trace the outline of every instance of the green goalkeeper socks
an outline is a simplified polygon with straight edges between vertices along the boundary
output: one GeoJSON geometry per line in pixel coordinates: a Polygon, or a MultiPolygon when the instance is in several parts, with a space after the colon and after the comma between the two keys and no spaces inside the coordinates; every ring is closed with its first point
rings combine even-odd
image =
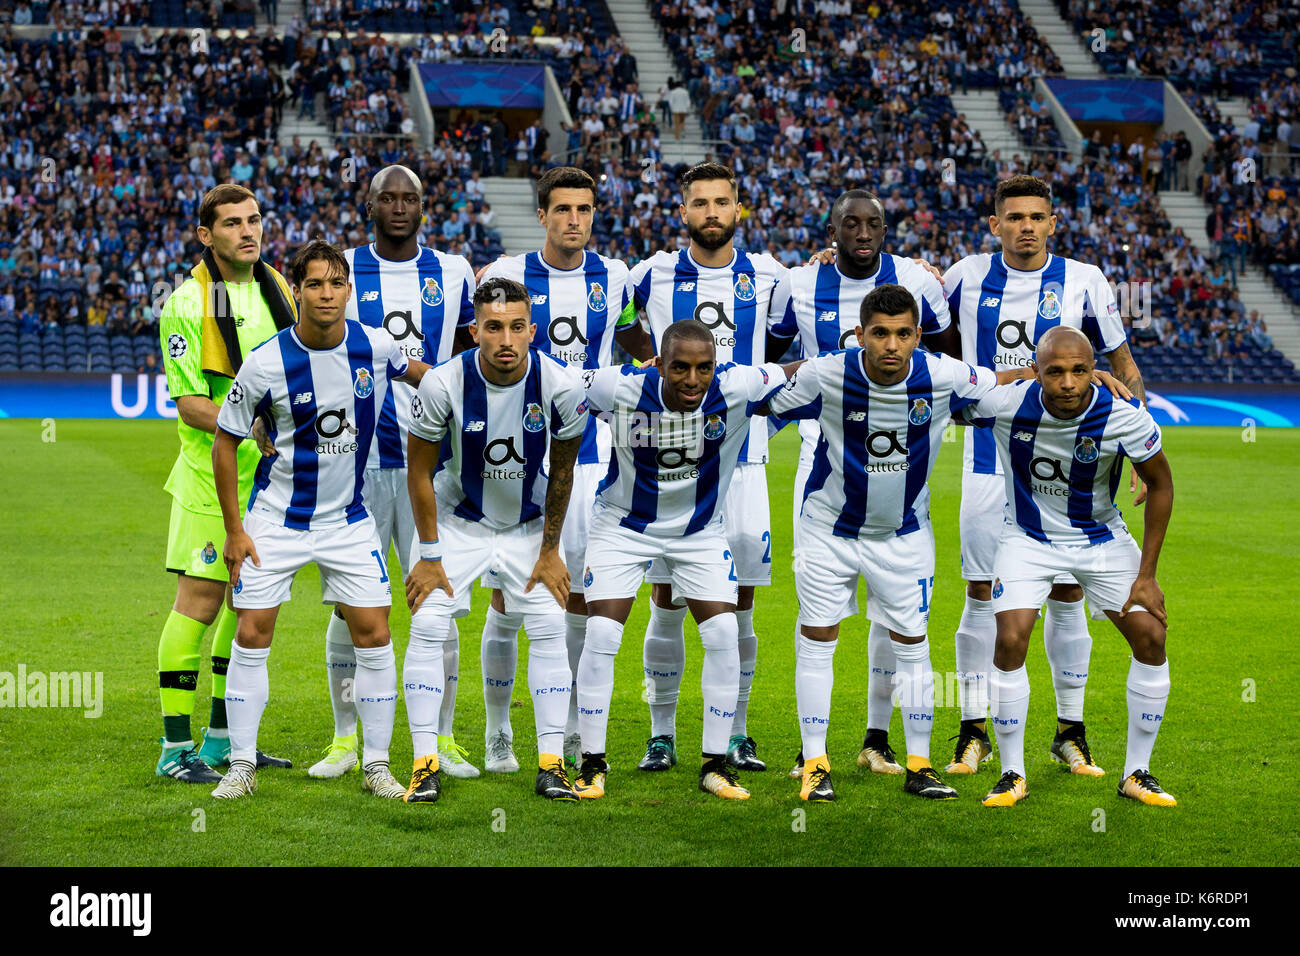
{"type": "Polygon", "coordinates": [[[193,712],[199,662],[199,650],[203,634],[207,625],[172,610],[164,625],[158,649],[158,667],[161,704],[167,741],[179,743],[191,739],[190,718],[193,712]]]}
{"type": "Polygon", "coordinates": [[[236,612],[223,605],[213,633],[210,653],[212,669],[212,695],[209,728],[218,730],[227,728],[227,718],[224,698],[227,672],[229,666],[231,649],[237,629],[237,617],[236,612]]]}

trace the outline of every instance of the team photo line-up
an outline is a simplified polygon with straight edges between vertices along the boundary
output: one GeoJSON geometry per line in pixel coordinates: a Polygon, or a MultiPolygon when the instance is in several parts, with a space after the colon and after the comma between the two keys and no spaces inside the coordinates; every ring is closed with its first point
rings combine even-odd
{"type": "Polygon", "coordinates": [[[346,251],[315,239],[296,252],[287,279],[261,259],[261,215],[252,191],[222,184],[203,196],[196,233],[206,250],[159,316],[166,374],[179,419],[180,453],[165,485],[172,498],[166,561],[178,591],[159,643],[158,668],[164,731],[156,773],[235,799],[256,791],[258,768],[292,766],[258,749],[258,727],[269,698],[267,659],[279,610],[299,569],[314,561],[331,614],[321,620],[335,735],[309,776],[338,779],[359,765],[367,792],[412,803],[438,801],[444,776],[479,776],[452,732],[461,652],[456,621],[467,614],[475,581],[492,592],[482,635],[486,771],[518,772],[509,717],[520,630],[529,638],[527,680],[537,732],[536,794],[559,801],[604,798],[611,778],[605,745],[616,655],[641,583],[653,584],[643,654],[651,728],[639,771],[667,770],[677,762],[676,708],[684,665],[684,616],[694,617],[703,647],[700,789],[724,799],[747,799],[740,774],[766,770],[745,722],[756,666],[755,591],[771,582],[773,548],[765,472],[770,434],[795,422],[801,442],[794,496],[793,573],[799,608],[794,683],[802,748],[790,773],[808,802],[835,799],[826,742],[839,623],[856,615],[858,579],[866,580],[869,662],[867,731],[856,763],[872,772],[902,776],[905,793],[937,800],[958,796],[929,763],[934,691],[927,628],[936,564],[927,483],[950,421],[964,427],[960,531],[965,604],[954,639],[961,717],[947,774],[974,774],[992,757],[991,718],[1003,772],[982,803],[1008,807],[1027,797],[1024,739],[1030,689],[1024,659],[1040,611],[1059,715],[1050,755],[1075,774],[1103,777],[1085,737],[1083,703],[1091,650],[1084,598],[1097,619],[1109,618],[1130,646],[1127,746],[1118,795],[1152,806],[1176,805],[1151,772],[1150,759],[1169,693],[1165,602],[1155,574],[1174,499],[1171,475],[1111,287],[1097,266],[1053,255],[1050,188],[1023,174],[998,183],[989,229],[1003,251],[964,257],[946,271],[885,252],[886,220],[879,198],[861,188],[844,191],[829,209],[827,247],[796,269],[732,245],[740,205],[733,171],[703,162],[678,178],[688,247],[628,265],[589,251],[597,186],[584,170],[555,167],[536,182],[542,249],[495,261],[476,276],[466,260],[420,244],[425,188],[407,167],[387,166],[371,179],[365,207],[375,241],[346,251]],[[389,628],[388,547],[396,547],[412,623],[401,676],[415,759],[409,784],[395,778],[388,762],[399,684],[389,628]],[[203,635],[211,625],[212,711],[197,749],[191,727],[203,635]],[[1125,458],[1146,517],[1140,548],[1114,505],[1125,458]],[[886,733],[896,706],[902,717],[906,759],[898,760],[886,733]],[[634,361],[615,365],[615,341],[634,361]]]}

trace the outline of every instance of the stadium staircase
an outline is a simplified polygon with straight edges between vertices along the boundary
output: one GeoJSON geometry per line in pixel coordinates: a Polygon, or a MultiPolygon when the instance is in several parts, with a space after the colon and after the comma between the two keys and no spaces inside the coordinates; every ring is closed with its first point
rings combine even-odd
{"type": "MultiPolygon", "coordinates": [[[[316,99],[316,120],[298,118],[298,106],[289,107],[286,103],[278,133],[278,142],[287,147],[297,135],[302,146],[309,146],[314,139],[325,149],[333,143],[333,137],[328,124],[318,118],[328,116],[328,104],[326,94],[318,93],[316,99]]],[[[302,0],[280,0],[277,13],[276,32],[283,38],[285,29],[296,14],[302,23],[306,24],[306,14],[302,0]]],[[[265,29],[265,22],[259,9],[258,13],[262,33],[265,29]]]]}
{"type": "MultiPolygon", "coordinates": [[[[646,0],[605,0],[618,31],[637,63],[639,92],[651,110],[658,114],[658,90],[667,86],[668,78],[676,76],[671,53],[663,41],[659,27],[651,17],[646,0]]],[[[704,143],[703,128],[693,104],[685,125],[683,140],[674,140],[671,122],[660,124],[660,143],[661,159],[664,164],[697,163],[704,160],[706,148],[704,143]]]]}
{"type": "Polygon", "coordinates": [[[499,177],[487,177],[483,179],[485,201],[490,204],[495,215],[495,220],[492,227],[500,232],[502,244],[509,255],[516,255],[540,249],[546,235],[537,220],[536,213],[537,205],[532,183],[527,178],[499,177]]]}
{"type": "Polygon", "coordinates": [[[1058,9],[1051,0],[1019,0],[1019,7],[1025,16],[1032,19],[1032,26],[1047,43],[1060,60],[1068,78],[1079,79],[1100,77],[1105,74],[1085,44],[1091,43],[1091,36],[1077,36],[1071,22],[1061,17],[1058,9]]]}
{"type": "Polygon", "coordinates": [[[1024,160],[1029,158],[1029,150],[1021,142],[1014,128],[1007,121],[1001,107],[997,89],[979,89],[971,87],[968,93],[952,92],[950,98],[957,113],[964,116],[972,131],[978,131],[990,158],[997,150],[1002,160],[1009,161],[1018,153],[1024,160]]]}

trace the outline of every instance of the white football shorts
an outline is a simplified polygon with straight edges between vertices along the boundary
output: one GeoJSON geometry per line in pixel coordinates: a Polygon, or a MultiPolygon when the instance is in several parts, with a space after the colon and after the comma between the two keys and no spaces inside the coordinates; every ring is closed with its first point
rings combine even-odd
{"type": "Polygon", "coordinates": [[[245,530],[253,540],[261,567],[245,558],[232,599],[235,608],[260,609],[277,607],[289,600],[293,580],[298,570],[315,561],[320,572],[323,603],[359,607],[386,607],[391,605],[391,586],[373,520],[369,516],[354,523],[318,530],[291,529],[250,512],[244,519],[245,530]]]}
{"type": "Polygon", "coordinates": [[[795,578],[801,624],[818,627],[834,626],[856,612],[856,591],[859,576],[866,581],[868,597],[866,615],[869,620],[881,623],[904,637],[925,636],[933,593],[935,550],[933,533],[928,521],[911,534],[846,538],[835,536],[830,528],[805,517],[799,535],[800,544],[795,565],[795,578]]]}
{"type": "MultiPolygon", "coordinates": [[[[1008,526],[1005,515],[1006,507],[1005,479],[1003,475],[986,475],[963,471],[959,519],[960,535],[961,575],[965,581],[992,581],[997,551],[1004,529],[1008,526]]],[[[1077,583],[1074,577],[1066,573],[1057,576],[1054,583],[1067,584],[1077,583]]]]}
{"type": "Polygon", "coordinates": [[[396,551],[404,577],[409,573],[411,548],[416,539],[416,531],[408,489],[406,468],[375,468],[364,470],[363,500],[367,509],[375,521],[381,552],[387,557],[390,541],[396,551]]]}
{"type": "Polygon", "coordinates": [[[586,555],[587,565],[584,571],[585,596],[588,602],[635,596],[652,563],[657,563],[667,571],[667,583],[671,583],[676,597],[736,604],[738,583],[736,569],[721,521],[716,521],[697,532],[679,537],[658,537],[620,527],[621,514],[598,504],[594,511],[586,555]]]}
{"type": "Polygon", "coordinates": [[[1083,545],[1057,545],[1035,541],[1017,527],[1008,526],[1000,539],[994,571],[992,597],[994,613],[1021,608],[1040,608],[1054,583],[1065,573],[1080,584],[1095,619],[1105,619],[1105,611],[1119,611],[1127,600],[1140,565],[1140,549],[1130,534],[1126,532],[1107,542],[1083,545]]]}

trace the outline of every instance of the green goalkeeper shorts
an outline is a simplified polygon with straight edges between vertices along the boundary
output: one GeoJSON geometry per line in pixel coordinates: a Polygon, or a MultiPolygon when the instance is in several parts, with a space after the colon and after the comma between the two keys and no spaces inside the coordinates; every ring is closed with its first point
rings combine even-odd
{"type": "Polygon", "coordinates": [[[198,513],[187,509],[173,497],[169,524],[166,569],[171,572],[224,582],[229,581],[229,574],[222,557],[225,535],[223,516],[198,513]]]}

